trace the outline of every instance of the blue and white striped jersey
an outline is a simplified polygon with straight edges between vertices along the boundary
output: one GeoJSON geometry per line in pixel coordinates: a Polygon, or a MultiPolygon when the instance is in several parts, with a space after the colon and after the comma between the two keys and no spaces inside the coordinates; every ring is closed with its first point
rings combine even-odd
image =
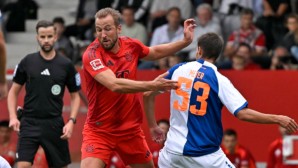
{"type": "Polygon", "coordinates": [[[169,74],[166,78],[178,81],[179,89],[171,91],[170,104],[171,115],[170,118],[170,129],[167,135],[167,139],[165,145],[165,149],[172,153],[181,155],[192,156],[203,156],[214,152],[218,150],[222,140],[223,132],[221,117],[221,110],[224,104],[232,114],[236,116],[239,111],[247,106],[248,104],[246,100],[238,91],[227,78],[219,73],[214,65],[206,61],[200,59],[196,61],[178,64],[169,70],[169,74]]]}

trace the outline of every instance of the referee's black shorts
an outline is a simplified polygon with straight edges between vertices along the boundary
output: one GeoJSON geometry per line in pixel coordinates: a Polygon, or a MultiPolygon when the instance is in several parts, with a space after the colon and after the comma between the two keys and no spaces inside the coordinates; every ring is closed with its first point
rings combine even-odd
{"type": "Polygon", "coordinates": [[[16,158],[17,156],[17,161],[24,161],[33,163],[34,158],[40,144],[45,152],[46,158],[48,163],[50,167],[62,167],[66,166],[71,163],[69,150],[68,145],[68,141],[60,138],[63,133],[64,122],[62,117],[59,117],[47,119],[39,119],[35,118],[23,117],[21,120],[20,132],[18,142],[17,153],[16,158]]]}

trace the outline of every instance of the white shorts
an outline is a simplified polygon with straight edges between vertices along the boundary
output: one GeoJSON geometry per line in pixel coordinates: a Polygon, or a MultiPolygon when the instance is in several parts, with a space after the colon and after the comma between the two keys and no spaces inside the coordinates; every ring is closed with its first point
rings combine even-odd
{"type": "Polygon", "coordinates": [[[10,164],[2,157],[0,155],[0,168],[11,168],[10,164]]]}
{"type": "Polygon", "coordinates": [[[198,157],[192,157],[180,155],[177,155],[169,152],[165,149],[164,148],[160,151],[159,155],[158,164],[159,168],[235,168],[235,167],[226,156],[221,149],[221,148],[217,151],[213,153],[206,155],[198,157]]]}

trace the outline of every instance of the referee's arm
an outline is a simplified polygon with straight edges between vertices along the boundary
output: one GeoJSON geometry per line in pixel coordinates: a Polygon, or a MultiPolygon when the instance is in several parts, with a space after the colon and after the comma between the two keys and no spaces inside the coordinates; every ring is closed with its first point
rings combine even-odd
{"type": "Polygon", "coordinates": [[[17,107],[17,102],[18,96],[23,86],[15,82],[14,81],[10,90],[9,90],[7,102],[8,102],[9,118],[10,118],[9,127],[11,127],[15,130],[13,131],[19,131],[20,125],[20,123],[18,119],[17,120],[17,115],[16,111],[17,107]]]}
{"type": "Polygon", "coordinates": [[[80,98],[79,93],[77,90],[76,92],[72,92],[70,93],[71,99],[71,106],[70,119],[63,128],[63,135],[60,137],[63,139],[69,139],[71,137],[73,130],[73,128],[75,123],[74,119],[75,120],[78,113],[79,108],[80,104],[80,98]]]}

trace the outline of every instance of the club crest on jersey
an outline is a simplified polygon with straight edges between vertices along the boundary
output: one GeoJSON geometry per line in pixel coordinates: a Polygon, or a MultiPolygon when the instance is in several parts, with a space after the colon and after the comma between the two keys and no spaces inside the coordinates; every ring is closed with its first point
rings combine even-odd
{"type": "Polygon", "coordinates": [[[104,66],[101,61],[100,59],[94,59],[96,60],[92,60],[90,63],[91,67],[92,65],[93,70],[98,70],[104,68],[104,66]]]}
{"type": "Polygon", "coordinates": [[[130,52],[126,52],[125,55],[125,57],[126,61],[131,62],[132,60],[132,54],[130,52]]]}
{"type": "Polygon", "coordinates": [[[56,84],[52,86],[51,91],[53,95],[59,95],[61,92],[61,87],[57,84],[56,84]]]}

